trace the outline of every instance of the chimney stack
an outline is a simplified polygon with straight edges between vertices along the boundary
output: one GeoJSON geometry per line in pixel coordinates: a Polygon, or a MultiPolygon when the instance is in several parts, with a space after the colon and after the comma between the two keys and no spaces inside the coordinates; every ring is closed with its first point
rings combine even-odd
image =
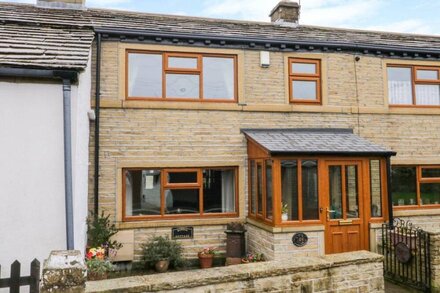
{"type": "Polygon", "coordinates": [[[85,1],[87,0],[37,0],[37,6],[40,7],[52,8],[67,9],[84,9],[85,7],[85,1]]]}
{"type": "Polygon", "coordinates": [[[289,0],[281,0],[275,7],[271,12],[269,16],[271,17],[271,22],[276,23],[284,24],[289,25],[287,24],[297,25],[299,21],[300,11],[300,6],[297,2],[293,2],[289,0]]]}

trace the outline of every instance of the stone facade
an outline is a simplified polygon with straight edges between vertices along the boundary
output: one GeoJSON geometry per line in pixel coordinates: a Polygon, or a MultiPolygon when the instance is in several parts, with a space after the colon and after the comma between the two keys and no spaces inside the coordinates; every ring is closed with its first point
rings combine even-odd
{"type": "Polygon", "coordinates": [[[194,292],[198,293],[219,292],[244,293],[249,292],[341,292],[384,292],[384,286],[382,256],[369,252],[362,251],[358,252],[321,257],[299,257],[293,261],[275,261],[191,271],[124,278],[87,283],[86,292],[90,293],[105,292],[194,292]]]}

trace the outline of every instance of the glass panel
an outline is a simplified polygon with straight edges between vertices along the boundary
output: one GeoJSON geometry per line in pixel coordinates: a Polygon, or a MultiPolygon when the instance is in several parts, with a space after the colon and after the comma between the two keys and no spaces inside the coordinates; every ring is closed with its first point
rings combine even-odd
{"type": "Polygon", "coordinates": [[[391,177],[392,175],[391,189],[393,201],[393,205],[397,206],[412,205],[416,205],[417,201],[416,184],[417,184],[416,177],[416,167],[392,167],[391,177]]]}
{"type": "Polygon", "coordinates": [[[199,91],[199,79],[200,81],[199,75],[195,74],[196,75],[186,74],[166,74],[166,96],[169,98],[200,98],[199,91]]]}
{"type": "Polygon", "coordinates": [[[251,213],[253,214],[257,213],[256,212],[257,201],[256,203],[257,196],[257,179],[256,164],[254,160],[251,160],[250,162],[251,174],[250,173],[251,181],[251,213]]]}
{"type": "Polygon", "coordinates": [[[292,87],[293,100],[294,99],[316,100],[317,98],[317,82],[315,81],[307,81],[293,80],[292,87]]]}
{"type": "Polygon", "coordinates": [[[130,53],[128,56],[128,93],[129,97],[147,97],[162,98],[162,55],[158,54],[140,54],[130,53]]]}
{"type": "Polygon", "coordinates": [[[230,213],[235,212],[235,170],[220,170],[208,169],[203,171],[203,193],[204,201],[203,199],[204,209],[204,213],[230,213]]]}
{"type": "Polygon", "coordinates": [[[440,202],[440,183],[424,183],[420,184],[421,204],[424,205],[435,204],[439,204],[440,202]]]}
{"type": "Polygon", "coordinates": [[[426,80],[437,80],[439,79],[438,75],[438,71],[436,70],[417,70],[417,79],[426,80]]]}
{"type": "Polygon", "coordinates": [[[197,183],[197,172],[195,171],[193,172],[172,172],[168,173],[167,183],[197,183]]]}
{"type": "Polygon", "coordinates": [[[319,213],[318,190],[317,162],[316,160],[308,160],[306,161],[302,161],[302,194],[303,208],[303,220],[312,220],[319,219],[319,213]]]}
{"type": "Polygon", "coordinates": [[[281,213],[287,213],[287,220],[298,220],[298,169],[296,160],[281,161],[281,173],[282,195],[282,208],[285,210],[281,213]]]}
{"type": "Polygon", "coordinates": [[[422,168],[422,178],[440,178],[440,168],[422,168]]]}
{"type": "Polygon", "coordinates": [[[413,95],[412,94],[412,79],[411,68],[388,67],[388,79],[389,101],[390,104],[412,104],[413,95]]]}
{"type": "Polygon", "coordinates": [[[346,214],[347,218],[359,218],[359,213],[358,190],[358,185],[357,166],[345,166],[346,178],[346,214]]]}
{"type": "Polygon", "coordinates": [[[440,85],[433,85],[417,84],[416,87],[416,104],[419,105],[436,105],[436,106],[440,105],[440,85]]]}
{"type": "Polygon", "coordinates": [[[330,206],[329,215],[330,219],[343,219],[343,213],[342,204],[343,206],[342,197],[342,171],[341,166],[329,166],[329,184],[330,202],[330,206]]]}
{"type": "Polygon", "coordinates": [[[382,217],[382,196],[381,181],[381,177],[380,160],[370,160],[370,178],[371,200],[371,217],[382,217]]]}
{"type": "Polygon", "coordinates": [[[199,189],[164,189],[165,199],[165,214],[188,214],[199,213],[199,189]]]}
{"type": "Polygon", "coordinates": [[[272,161],[270,160],[266,160],[266,218],[271,219],[272,219],[272,171],[272,161]]]}
{"type": "Polygon", "coordinates": [[[232,100],[235,98],[234,89],[235,82],[234,65],[234,59],[230,58],[210,57],[203,57],[203,99],[228,99],[232,100]]]}
{"type": "Polygon", "coordinates": [[[302,74],[300,73],[307,74],[316,74],[317,72],[316,64],[306,63],[292,63],[292,73],[297,73],[302,74]]]}
{"type": "Polygon", "coordinates": [[[198,67],[198,58],[184,57],[168,57],[168,67],[171,68],[191,69],[197,69],[198,67]]]}
{"type": "Polygon", "coordinates": [[[263,185],[262,174],[262,168],[261,164],[257,163],[257,191],[258,209],[258,214],[262,214],[263,208],[262,209],[263,197],[263,188],[262,183],[263,185]]]}
{"type": "Polygon", "coordinates": [[[161,213],[160,208],[161,202],[160,198],[161,182],[161,174],[160,170],[130,170],[125,173],[125,184],[126,188],[125,192],[126,208],[125,212],[126,216],[158,215],[161,213]]]}

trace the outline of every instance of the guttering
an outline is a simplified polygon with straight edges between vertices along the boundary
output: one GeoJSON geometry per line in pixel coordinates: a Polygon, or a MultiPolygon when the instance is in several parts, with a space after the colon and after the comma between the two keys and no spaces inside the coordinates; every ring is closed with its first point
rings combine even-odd
{"type": "Polygon", "coordinates": [[[0,67],[0,76],[3,77],[39,78],[62,80],[63,88],[63,126],[64,148],[64,164],[65,198],[66,231],[66,244],[67,250],[74,250],[74,245],[73,197],[72,176],[72,150],[71,127],[71,83],[77,81],[78,75],[77,71],[65,70],[35,69],[27,68],[22,68],[0,67]]]}
{"type": "Polygon", "coordinates": [[[425,54],[440,54],[440,49],[430,49],[405,46],[385,45],[361,43],[326,41],[301,40],[287,39],[255,38],[227,36],[220,36],[197,34],[191,34],[167,32],[129,29],[113,28],[96,28],[95,26],[94,31],[101,34],[110,35],[150,38],[155,38],[160,37],[165,38],[198,41],[204,41],[209,40],[222,42],[229,42],[232,44],[241,44],[255,46],[257,43],[265,46],[275,45],[284,49],[288,46],[298,49],[301,47],[312,50],[322,48],[323,50],[334,49],[359,51],[367,54],[368,52],[380,54],[387,52],[425,54]]]}
{"type": "Polygon", "coordinates": [[[95,124],[94,135],[95,139],[94,152],[94,217],[98,217],[99,209],[99,156],[100,142],[99,137],[100,115],[100,81],[101,59],[101,34],[97,33],[96,70],[95,107],[95,124]]]}

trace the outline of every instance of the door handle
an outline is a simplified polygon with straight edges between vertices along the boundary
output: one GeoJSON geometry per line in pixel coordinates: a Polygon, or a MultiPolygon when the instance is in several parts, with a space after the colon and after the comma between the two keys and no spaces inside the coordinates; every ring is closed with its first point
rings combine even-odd
{"type": "Polygon", "coordinates": [[[333,210],[329,210],[329,208],[326,208],[326,214],[327,220],[330,220],[330,213],[334,213],[337,211],[333,210]]]}

